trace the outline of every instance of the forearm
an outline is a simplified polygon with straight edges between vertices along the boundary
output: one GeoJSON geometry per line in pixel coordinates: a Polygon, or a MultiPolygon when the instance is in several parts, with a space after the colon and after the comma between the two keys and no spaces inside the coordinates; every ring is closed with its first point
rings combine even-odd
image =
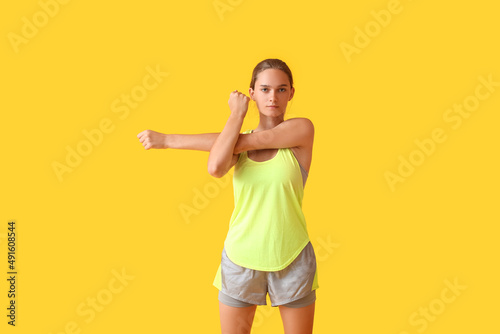
{"type": "MultiPolygon", "coordinates": [[[[150,130],[145,130],[137,135],[145,149],[184,149],[206,151],[210,151],[213,145],[220,134],[220,132],[214,133],[188,134],[166,134],[150,130]]],[[[240,145],[236,144],[235,149],[241,150],[243,142],[239,141],[240,145]]],[[[234,152],[234,154],[241,153],[239,152],[234,152]]],[[[246,135],[241,135],[240,137],[246,135]]]]}
{"type": "MultiPolygon", "coordinates": [[[[173,149],[183,149],[205,151],[210,151],[216,140],[220,134],[220,131],[215,133],[187,134],[165,134],[166,138],[166,148],[173,149]]],[[[237,154],[242,152],[242,138],[246,134],[240,134],[234,148],[233,154],[237,154]]]]}
{"type": "Polygon", "coordinates": [[[212,133],[190,134],[166,134],[167,138],[166,140],[167,144],[167,148],[178,149],[184,149],[206,151],[210,151],[212,147],[220,133],[212,133]]]}
{"type": "Polygon", "coordinates": [[[242,125],[244,119],[244,115],[240,115],[233,113],[231,113],[222,132],[217,137],[210,151],[208,162],[208,170],[211,175],[218,175],[225,174],[231,164],[236,144],[239,138],[242,125]]]}

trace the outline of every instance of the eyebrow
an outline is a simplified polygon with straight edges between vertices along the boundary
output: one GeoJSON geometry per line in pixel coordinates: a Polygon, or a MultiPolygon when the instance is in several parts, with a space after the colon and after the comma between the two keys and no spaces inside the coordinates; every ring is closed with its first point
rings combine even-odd
{"type": "MultiPolygon", "coordinates": [[[[270,85],[262,84],[259,86],[264,87],[272,87],[270,85]]],[[[283,86],[288,87],[288,84],[282,84],[279,86],[277,87],[282,87],[283,86]]]]}

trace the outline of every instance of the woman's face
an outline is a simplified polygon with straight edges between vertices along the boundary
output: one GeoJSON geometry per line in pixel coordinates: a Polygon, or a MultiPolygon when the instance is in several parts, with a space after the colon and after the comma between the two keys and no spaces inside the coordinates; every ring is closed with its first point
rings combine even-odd
{"type": "Polygon", "coordinates": [[[291,100],[294,94],[294,88],[291,90],[289,79],[286,73],[277,69],[266,69],[258,74],[255,84],[255,91],[251,87],[249,91],[251,99],[255,101],[260,112],[261,113],[267,116],[274,117],[282,115],[285,113],[288,101],[291,100]]]}

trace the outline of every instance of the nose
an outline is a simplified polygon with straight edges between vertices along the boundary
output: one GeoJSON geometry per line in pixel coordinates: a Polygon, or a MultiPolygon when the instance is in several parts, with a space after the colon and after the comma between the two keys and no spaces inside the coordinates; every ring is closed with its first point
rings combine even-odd
{"type": "Polygon", "coordinates": [[[272,91],[274,92],[271,92],[269,97],[270,99],[269,101],[273,103],[275,103],[277,100],[276,92],[272,91]]]}

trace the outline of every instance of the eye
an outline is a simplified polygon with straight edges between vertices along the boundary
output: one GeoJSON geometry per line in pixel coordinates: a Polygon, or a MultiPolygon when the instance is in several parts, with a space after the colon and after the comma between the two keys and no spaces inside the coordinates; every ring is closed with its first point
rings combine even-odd
{"type": "Polygon", "coordinates": [[[286,91],[286,89],[284,88],[280,88],[283,90],[281,91],[286,91]]]}
{"type": "Polygon", "coordinates": [[[260,90],[262,90],[262,91],[268,88],[264,88],[260,90]]]}

